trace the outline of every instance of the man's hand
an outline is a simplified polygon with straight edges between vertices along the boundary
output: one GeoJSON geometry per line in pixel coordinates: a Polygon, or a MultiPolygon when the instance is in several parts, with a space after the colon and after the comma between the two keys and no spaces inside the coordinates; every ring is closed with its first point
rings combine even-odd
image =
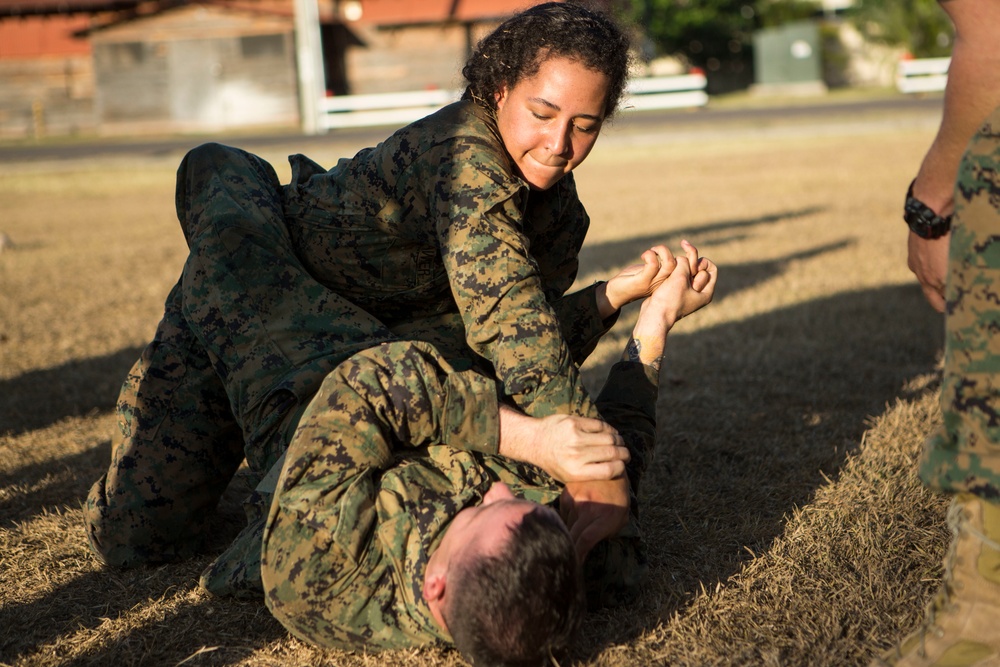
{"type": "Polygon", "coordinates": [[[908,241],[908,267],[916,275],[926,298],[932,307],[939,312],[944,312],[945,306],[945,285],[947,270],[950,234],[946,234],[938,239],[925,239],[910,231],[908,241]]]}
{"type": "Polygon", "coordinates": [[[630,455],[618,431],[602,420],[568,415],[553,415],[540,419],[531,417],[507,406],[502,406],[500,412],[500,455],[535,464],[561,483],[593,480],[608,480],[622,475],[630,455]]]}
{"type": "Polygon", "coordinates": [[[603,539],[614,536],[627,524],[629,513],[629,486],[627,478],[623,475],[617,479],[574,483],[567,483],[560,497],[560,514],[569,529],[581,563],[595,545],[603,539]]]}
{"type": "Polygon", "coordinates": [[[599,310],[602,317],[608,317],[630,302],[649,297],[676,267],[676,261],[670,250],[661,244],[645,251],[641,256],[642,263],[627,267],[599,288],[598,295],[599,310]]]}

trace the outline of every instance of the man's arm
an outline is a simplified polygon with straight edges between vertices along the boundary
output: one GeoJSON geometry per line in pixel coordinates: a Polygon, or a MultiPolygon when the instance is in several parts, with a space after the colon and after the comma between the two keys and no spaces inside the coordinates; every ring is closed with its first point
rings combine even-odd
{"type": "Polygon", "coordinates": [[[602,413],[620,432],[628,445],[631,457],[628,466],[629,475],[610,480],[567,484],[560,501],[560,511],[570,530],[581,559],[602,539],[617,534],[628,520],[630,483],[635,485],[651,454],[655,438],[655,413],[660,371],[668,333],[678,320],[706,305],[712,300],[717,279],[717,267],[709,260],[698,257],[697,249],[684,241],[685,256],[677,258],[677,268],[644,302],[621,361],[614,367],[597,401],[602,413]]]}
{"type": "MultiPolygon", "coordinates": [[[[955,25],[955,38],[944,101],[944,110],[938,133],[923,160],[913,186],[913,196],[942,217],[950,216],[954,209],[954,189],[959,162],[969,140],[982,122],[1000,103],[1000,0],[941,0],[940,4],[955,25]]],[[[943,311],[949,234],[937,239],[924,239],[911,231],[908,240],[908,266],[916,275],[929,302],[939,311],[943,311]]]]}

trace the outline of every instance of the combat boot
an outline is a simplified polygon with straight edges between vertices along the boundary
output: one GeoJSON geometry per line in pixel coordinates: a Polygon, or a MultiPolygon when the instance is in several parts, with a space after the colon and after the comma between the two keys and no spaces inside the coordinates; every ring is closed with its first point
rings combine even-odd
{"type": "Polygon", "coordinates": [[[891,665],[897,667],[1000,667],[1000,506],[970,494],[959,494],[953,501],[948,513],[948,523],[953,533],[953,538],[945,563],[945,575],[941,586],[928,605],[922,626],[903,640],[901,644],[874,661],[872,665],[891,665]]]}

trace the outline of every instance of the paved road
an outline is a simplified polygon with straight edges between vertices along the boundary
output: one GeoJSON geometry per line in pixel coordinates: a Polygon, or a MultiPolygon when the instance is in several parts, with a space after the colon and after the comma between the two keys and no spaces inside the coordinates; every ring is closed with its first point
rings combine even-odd
{"type": "MultiPolygon", "coordinates": [[[[897,97],[882,99],[831,103],[813,100],[792,105],[730,108],[709,106],[702,109],[634,112],[621,115],[603,136],[626,139],[630,136],[646,136],[652,133],[706,131],[727,126],[751,126],[797,124],[826,124],[845,119],[857,120],[917,117],[931,119],[940,114],[942,99],[936,97],[897,97]]],[[[81,142],[71,141],[56,141],[51,143],[0,145],[0,163],[9,167],[16,164],[46,161],[83,160],[101,156],[162,157],[182,153],[192,147],[209,140],[240,146],[253,152],[286,145],[290,152],[309,153],[312,147],[330,148],[332,144],[343,144],[346,148],[373,145],[385,137],[390,128],[364,128],[333,131],[326,135],[312,136],[295,133],[282,133],[257,135],[239,134],[184,136],[165,138],[113,138],[81,142]]]]}

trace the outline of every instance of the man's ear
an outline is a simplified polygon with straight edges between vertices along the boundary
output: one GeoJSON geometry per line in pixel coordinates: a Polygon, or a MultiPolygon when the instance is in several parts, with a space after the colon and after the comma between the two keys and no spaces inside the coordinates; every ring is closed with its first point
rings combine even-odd
{"type": "Polygon", "coordinates": [[[434,620],[445,632],[449,632],[444,610],[447,584],[446,569],[428,567],[423,586],[423,596],[434,620]]]}
{"type": "Polygon", "coordinates": [[[423,585],[423,597],[428,603],[442,600],[445,594],[447,579],[445,572],[435,569],[428,568],[423,585]]]}

